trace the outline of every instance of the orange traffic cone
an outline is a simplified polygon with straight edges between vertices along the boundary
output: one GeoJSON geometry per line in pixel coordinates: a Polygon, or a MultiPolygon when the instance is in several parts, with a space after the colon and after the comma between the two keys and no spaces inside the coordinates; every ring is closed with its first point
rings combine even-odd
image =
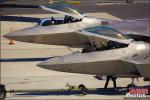
{"type": "Polygon", "coordinates": [[[14,40],[10,40],[8,44],[10,45],[14,45],[15,44],[14,40]]]}
{"type": "MultiPolygon", "coordinates": [[[[10,40],[8,44],[10,45],[14,45],[15,44],[14,40],[10,40]]],[[[11,29],[11,33],[13,31],[12,27],[11,29]]]]}

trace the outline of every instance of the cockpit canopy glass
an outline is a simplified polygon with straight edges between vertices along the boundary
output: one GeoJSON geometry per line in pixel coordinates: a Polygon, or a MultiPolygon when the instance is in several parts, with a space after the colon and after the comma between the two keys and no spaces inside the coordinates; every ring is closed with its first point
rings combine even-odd
{"type": "Polygon", "coordinates": [[[41,26],[47,26],[52,25],[52,21],[50,20],[46,20],[42,22],[41,21],[41,26]]]}
{"type": "Polygon", "coordinates": [[[46,7],[52,9],[58,10],[61,11],[72,14],[79,15],[84,14],[82,13],[78,10],[71,6],[64,3],[56,2],[55,3],[49,4],[44,7],[46,7]]]}
{"type": "Polygon", "coordinates": [[[99,26],[95,27],[89,28],[84,29],[89,32],[101,35],[110,37],[120,39],[129,39],[129,37],[123,34],[115,29],[105,26],[99,26]]]}

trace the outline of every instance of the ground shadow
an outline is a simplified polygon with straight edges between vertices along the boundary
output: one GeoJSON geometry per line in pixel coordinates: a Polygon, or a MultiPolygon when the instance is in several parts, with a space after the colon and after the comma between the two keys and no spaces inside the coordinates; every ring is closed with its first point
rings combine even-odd
{"type": "Polygon", "coordinates": [[[44,61],[51,58],[55,58],[53,57],[43,57],[39,58],[2,58],[1,57],[0,62],[29,62],[40,61],[44,61]]]}
{"type": "MultiPolygon", "coordinates": [[[[91,94],[102,95],[125,95],[127,93],[127,89],[124,87],[118,87],[117,89],[111,88],[106,88],[108,89],[104,88],[98,88],[91,90],[93,89],[88,89],[87,94],[91,94]]],[[[21,93],[15,95],[17,95],[24,96],[22,95],[26,96],[24,95],[28,96],[26,95],[31,96],[39,96],[54,95],[80,95],[81,93],[82,92],[78,90],[74,91],[70,91],[64,90],[66,91],[58,90],[60,91],[55,91],[49,92],[51,91],[47,92],[35,92],[21,93]]],[[[141,86],[138,88],[148,88],[150,91],[150,85],[146,86],[141,86]]]]}

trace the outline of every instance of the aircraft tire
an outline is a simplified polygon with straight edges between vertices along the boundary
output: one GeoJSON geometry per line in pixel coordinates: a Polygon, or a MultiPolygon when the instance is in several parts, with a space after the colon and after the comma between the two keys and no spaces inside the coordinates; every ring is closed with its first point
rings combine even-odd
{"type": "Polygon", "coordinates": [[[130,84],[126,86],[128,87],[127,88],[137,87],[136,86],[135,84],[130,84]]]}
{"type": "Polygon", "coordinates": [[[79,90],[80,88],[82,95],[86,95],[88,90],[85,86],[86,85],[80,84],[78,87],[79,90]]]}

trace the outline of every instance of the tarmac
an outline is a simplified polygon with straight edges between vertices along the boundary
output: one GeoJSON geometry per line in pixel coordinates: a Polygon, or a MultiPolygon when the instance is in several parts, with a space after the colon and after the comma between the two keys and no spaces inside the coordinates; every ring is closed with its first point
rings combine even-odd
{"type": "MultiPolygon", "coordinates": [[[[2,36],[7,33],[11,31],[11,29],[16,30],[35,25],[34,23],[12,22],[7,22],[3,21],[5,22],[1,22],[1,83],[6,85],[6,89],[8,90],[13,89],[21,89],[19,90],[26,89],[67,89],[66,84],[68,83],[71,85],[78,86],[79,84],[83,84],[88,88],[101,88],[99,89],[101,90],[92,92],[89,94],[84,96],[74,93],[55,92],[55,93],[48,92],[44,93],[11,93],[13,94],[8,93],[6,99],[7,100],[18,99],[16,100],[29,99],[37,99],[35,100],[42,99],[116,99],[122,99],[126,96],[125,95],[126,92],[115,92],[113,89],[109,88],[108,92],[107,93],[104,89],[105,80],[98,80],[92,76],[95,76],[93,75],[77,74],[61,72],[46,70],[35,65],[39,63],[39,62],[50,57],[59,56],[69,54],[73,52],[79,51],[82,49],[78,48],[70,48],[62,46],[57,46],[38,44],[26,43],[14,41],[16,43],[13,45],[9,45],[7,44],[11,41],[2,37],[2,36]]],[[[85,13],[89,16],[97,17],[98,18],[103,18],[123,20],[119,17],[115,16],[112,14],[105,12],[91,12],[89,13],[85,13]]],[[[129,84],[131,83],[131,79],[127,78],[118,78],[117,81],[117,86],[120,87],[125,87],[129,84]]],[[[18,16],[35,17],[40,17],[61,16],[58,14],[18,14],[20,15],[18,16]]],[[[139,86],[145,86],[150,85],[149,81],[144,83],[143,78],[139,78],[139,81],[135,80],[135,84],[139,86]]],[[[109,87],[113,87],[112,86],[112,82],[110,82],[109,87]]],[[[143,15],[141,15],[142,17],[143,19],[143,15]]],[[[134,18],[134,16],[131,17],[134,18]]]]}

